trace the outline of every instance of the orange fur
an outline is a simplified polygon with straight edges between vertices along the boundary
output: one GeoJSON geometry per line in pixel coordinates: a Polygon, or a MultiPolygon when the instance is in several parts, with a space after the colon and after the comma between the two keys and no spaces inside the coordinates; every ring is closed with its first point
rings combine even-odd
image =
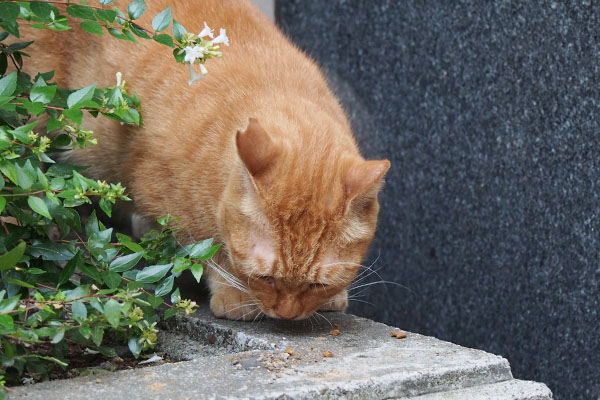
{"type": "MultiPolygon", "coordinates": [[[[272,317],[292,319],[306,318],[318,309],[344,309],[347,302],[346,286],[351,282],[373,236],[378,212],[377,193],[389,164],[388,160],[364,162],[354,139],[346,115],[328,87],[318,67],[282,35],[273,24],[246,0],[150,0],[141,26],[151,26],[151,17],[173,3],[173,17],[188,29],[201,30],[203,21],[214,28],[226,27],[231,46],[222,48],[224,58],[208,61],[209,76],[189,88],[187,67],[175,63],[168,48],[144,39],[137,45],[110,38],[99,38],[76,30],[62,33],[40,32],[31,52],[42,49],[29,71],[56,69],[57,82],[67,87],[83,87],[94,81],[106,86],[114,85],[116,72],[120,70],[129,87],[142,99],[144,127],[122,126],[108,119],[86,117],[83,125],[94,130],[99,145],[70,154],[73,161],[93,166],[89,175],[126,185],[138,212],[151,219],[168,213],[181,218],[181,229],[196,239],[212,237],[226,245],[206,273],[212,293],[211,307],[217,316],[248,319],[263,312],[272,317]]],[[[123,10],[127,3],[116,2],[123,10]]]]}

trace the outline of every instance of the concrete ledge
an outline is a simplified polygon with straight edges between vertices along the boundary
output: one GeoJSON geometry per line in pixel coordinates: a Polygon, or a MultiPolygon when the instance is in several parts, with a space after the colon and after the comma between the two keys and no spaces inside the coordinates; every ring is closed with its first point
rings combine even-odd
{"type": "Polygon", "coordinates": [[[326,319],[290,322],[268,320],[252,323],[216,320],[205,307],[191,317],[176,317],[169,324],[169,330],[161,334],[160,350],[183,362],[102,375],[100,382],[94,377],[49,382],[16,389],[10,398],[41,399],[46,400],[104,398],[155,399],[244,398],[269,399],[346,398],[350,399],[407,398],[438,399],[552,399],[551,393],[544,384],[513,380],[508,362],[500,356],[462,347],[433,338],[410,333],[403,340],[390,337],[391,327],[362,318],[338,313],[325,313],[326,319]],[[335,326],[340,332],[338,336],[328,334],[335,326]],[[324,352],[334,353],[332,357],[323,357],[324,352]]]}

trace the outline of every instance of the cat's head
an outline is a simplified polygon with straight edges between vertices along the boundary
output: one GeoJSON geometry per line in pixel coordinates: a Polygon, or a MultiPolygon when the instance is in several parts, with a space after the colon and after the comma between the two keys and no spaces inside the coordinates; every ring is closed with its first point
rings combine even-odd
{"type": "Polygon", "coordinates": [[[389,160],[363,161],[351,136],[320,141],[316,135],[277,134],[276,127],[264,127],[255,119],[251,119],[246,130],[238,131],[235,144],[239,158],[239,180],[226,191],[219,213],[233,267],[232,273],[242,282],[264,313],[271,317],[286,319],[302,319],[325,307],[351,283],[374,235],[379,207],[377,197],[384,175],[390,167],[389,160]]]}

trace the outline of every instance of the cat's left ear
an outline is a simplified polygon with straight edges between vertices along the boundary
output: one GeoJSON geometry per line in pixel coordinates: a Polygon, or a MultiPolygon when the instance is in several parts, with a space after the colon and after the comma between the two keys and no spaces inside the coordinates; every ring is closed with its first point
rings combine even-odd
{"type": "Polygon", "coordinates": [[[263,181],[266,173],[273,164],[279,153],[278,148],[269,134],[263,128],[256,118],[250,118],[247,128],[243,131],[237,131],[236,142],[238,153],[246,168],[258,186],[267,184],[263,181]]]}
{"type": "Polygon", "coordinates": [[[353,165],[349,168],[345,178],[345,187],[346,203],[348,203],[357,196],[370,190],[374,189],[378,190],[383,177],[390,167],[390,162],[386,159],[382,160],[377,160],[363,161],[353,165]]]}

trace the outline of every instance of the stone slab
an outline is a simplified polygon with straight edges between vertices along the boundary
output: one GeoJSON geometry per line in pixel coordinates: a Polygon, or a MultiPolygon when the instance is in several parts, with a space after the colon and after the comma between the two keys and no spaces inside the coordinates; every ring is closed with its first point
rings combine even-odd
{"type": "Polygon", "coordinates": [[[513,379],[512,380],[469,388],[440,393],[427,394],[414,397],[398,399],[401,400],[409,399],[414,400],[543,400],[552,398],[552,394],[547,386],[541,383],[530,381],[526,381],[513,379]]]}
{"type": "Polygon", "coordinates": [[[60,400],[99,398],[155,399],[242,398],[268,399],[287,398],[291,399],[328,398],[373,399],[416,396],[431,393],[450,391],[513,380],[509,365],[504,358],[481,351],[463,347],[422,335],[410,333],[403,340],[392,337],[389,332],[397,329],[367,319],[339,313],[327,313],[305,321],[277,321],[267,319],[251,323],[215,319],[204,306],[193,316],[173,318],[160,338],[160,350],[186,361],[64,381],[56,381],[15,388],[9,399],[46,400],[60,400]],[[329,334],[334,328],[340,331],[339,336],[329,334]],[[325,352],[333,353],[333,357],[324,357],[325,352]]]}

